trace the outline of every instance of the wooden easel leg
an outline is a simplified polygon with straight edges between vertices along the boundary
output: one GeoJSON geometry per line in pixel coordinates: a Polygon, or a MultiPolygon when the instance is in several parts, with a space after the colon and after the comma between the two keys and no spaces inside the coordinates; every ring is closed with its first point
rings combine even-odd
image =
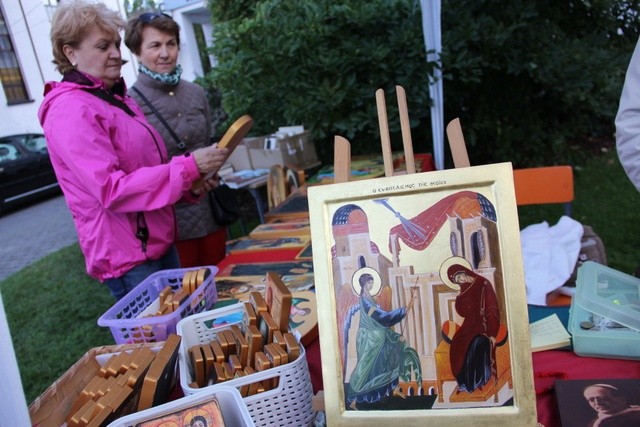
{"type": "Polygon", "coordinates": [[[350,178],[351,154],[350,144],[348,140],[343,137],[336,135],[334,139],[334,183],[341,183],[348,182],[350,178]]]}
{"type": "Polygon", "coordinates": [[[457,118],[448,123],[446,130],[453,159],[455,168],[470,167],[470,164],[462,130],[459,119],[457,118]]]}

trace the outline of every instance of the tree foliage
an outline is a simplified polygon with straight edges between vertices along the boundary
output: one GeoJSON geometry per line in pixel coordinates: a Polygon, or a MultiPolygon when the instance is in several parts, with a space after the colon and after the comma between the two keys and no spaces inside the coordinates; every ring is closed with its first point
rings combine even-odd
{"type": "Polygon", "coordinates": [[[379,151],[379,135],[375,99],[375,89],[384,88],[388,96],[387,104],[391,130],[399,131],[394,85],[398,84],[405,87],[415,126],[418,118],[427,116],[430,104],[427,82],[431,68],[427,62],[421,34],[421,15],[419,7],[405,0],[334,1],[293,1],[268,0],[259,2],[246,2],[235,10],[244,14],[232,19],[226,7],[233,1],[212,2],[215,44],[213,51],[219,64],[207,77],[209,84],[216,86],[223,95],[224,107],[232,119],[248,113],[255,119],[254,131],[259,134],[270,134],[280,126],[302,124],[313,133],[321,157],[329,159],[334,135],[341,135],[351,140],[353,153],[379,151]],[[218,21],[216,13],[223,13],[224,20],[218,21]]]}
{"type": "Polygon", "coordinates": [[[629,37],[618,35],[623,24],[614,13],[620,2],[604,1],[561,1],[547,0],[527,1],[516,0],[490,1],[469,0],[443,3],[443,56],[446,117],[460,116],[472,163],[485,163],[495,161],[512,161],[517,165],[534,165],[570,162],[580,157],[585,142],[593,137],[612,136],[613,122],[629,57],[638,33],[631,27],[629,37]]]}
{"type": "MultiPolygon", "coordinates": [[[[554,0],[444,0],[442,6],[442,51],[445,121],[460,117],[472,164],[511,161],[517,166],[571,162],[579,158],[576,142],[604,136],[612,137],[614,118],[626,68],[638,34],[637,2],[607,0],[558,2],[554,0]]],[[[284,125],[302,124],[312,132],[322,159],[330,163],[334,135],[342,135],[351,141],[354,154],[380,151],[375,91],[382,87],[387,95],[387,110],[395,148],[401,148],[394,85],[401,85],[406,89],[416,152],[431,150],[428,82],[434,68],[426,59],[419,1],[415,0],[344,0],[256,1],[210,0],[216,42],[213,51],[219,63],[206,77],[205,84],[219,89],[231,121],[243,114],[251,114],[255,121],[254,134],[267,134],[284,125]]]]}

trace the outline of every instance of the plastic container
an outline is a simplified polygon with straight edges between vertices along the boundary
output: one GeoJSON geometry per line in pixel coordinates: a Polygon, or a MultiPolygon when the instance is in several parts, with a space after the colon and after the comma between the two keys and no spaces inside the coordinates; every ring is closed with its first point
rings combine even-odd
{"type": "Polygon", "coordinates": [[[226,385],[238,388],[242,386],[272,378],[278,378],[278,387],[243,399],[256,426],[287,426],[298,427],[312,425],[315,415],[312,406],[313,390],[305,350],[301,344],[301,355],[290,363],[240,378],[227,381],[220,385],[214,385],[202,388],[193,388],[189,386],[193,381],[188,356],[188,349],[193,346],[209,343],[215,338],[217,333],[233,324],[241,323],[244,303],[239,303],[201,313],[181,320],[177,326],[177,332],[182,338],[178,357],[180,384],[185,396],[226,385]],[[218,326],[220,322],[226,322],[226,324],[218,326]]]}
{"type": "Polygon", "coordinates": [[[572,299],[569,316],[568,329],[572,336],[574,353],[582,356],[629,359],[640,359],[640,279],[626,274],[592,261],[586,261],[578,270],[575,295],[572,299]]]}
{"type": "Polygon", "coordinates": [[[175,291],[181,288],[184,274],[190,270],[198,270],[203,267],[184,269],[163,270],[152,274],[117,302],[98,319],[98,326],[109,327],[117,344],[165,341],[168,335],[175,333],[177,324],[182,318],[212,309],[217,300],[217,294],[214,277],[218,270],[216,266],[206,266],[211,270],[211,274],[203,282],[174,312],[164,315],[148,317],[140,317],[149,312],[155,312],[154,306],[159,304],[159,294],[168,284],[175,291]]]}
{"type": "Polygon", "coordinates": [[[222,386],[199,393],[181,398],[164,404],[122,417],[110,423],[107,427],[134,427],[143,422],[153,420],[163,416],[171,414],[191,408],[195,406],[207,403],[214,399],[218,402],[223,419],[226,426],[249,427],[255,426],[243,401],[238,390],[232,387],[222,386]]]}

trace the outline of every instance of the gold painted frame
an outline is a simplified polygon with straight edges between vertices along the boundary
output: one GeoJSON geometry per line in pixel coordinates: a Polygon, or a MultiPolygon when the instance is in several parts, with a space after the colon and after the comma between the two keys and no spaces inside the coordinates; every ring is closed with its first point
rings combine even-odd
{"type": "Polygon", "coordinates": [[[518,219],[511,163],[491,165],[388,177],[361,181],[310,187],[308,193],[326,412],[328,425],[366,426],[387,423],[395,427],[420,425],[430,421],[440,426],[536,425],[537,421],[518,219]],[[466,369],[453,369],[461,357],[476,364],[490,366],[490,376],[477,384],[468,384],[466,369]],[[469,329],[479,324],[492,326],[475,335],[474,342],[490,342],[486,359],[473,356],[464,338],[469,329]],[[482,310],[465,312],[466,316],[452,316],[451,312],[464,309],[466,291],[476,294],[472,301],[483,301],[482,310]],[[465,283],[459,270],[464,270],[473,281],[465,283]],[[386,360],[377,366],[371,354],[386,360]],[[395,317],[398,322],[384,321],[383,311],[387,320],[395,317]],[[443,290],[444,285],[450,285],[449,293],[443,290]]]}

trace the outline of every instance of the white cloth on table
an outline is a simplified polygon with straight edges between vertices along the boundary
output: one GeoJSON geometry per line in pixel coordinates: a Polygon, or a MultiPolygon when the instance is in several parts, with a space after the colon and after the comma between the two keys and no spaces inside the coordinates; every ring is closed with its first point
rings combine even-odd
{"type": "Polygon", "coordinates": [[[560,287],[569,279],[574,270],[581,247],[581,240],[584,228],[581,223],[567,216],[562,216],[556,225],[551,226],[546,222],[531,225],[521,230],[520,234],[526,286],[527,304],[546,306],[546,295],[560,287]]]}

